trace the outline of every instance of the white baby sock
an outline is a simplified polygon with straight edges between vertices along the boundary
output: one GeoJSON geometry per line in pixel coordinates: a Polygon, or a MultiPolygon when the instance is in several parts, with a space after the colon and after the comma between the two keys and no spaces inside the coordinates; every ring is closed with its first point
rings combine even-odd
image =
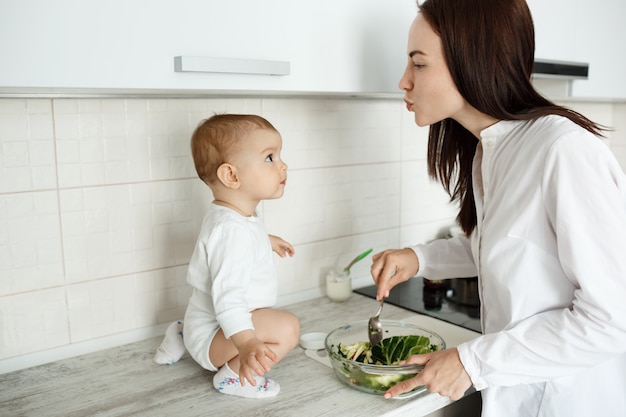
{"type": "Polygon", "coordinates": [[[183,321],[177,321],[170,324],[166,330],[164,339],[156,352],[153,359],[156,364],[174,364],[182,357],[186,350],[183,339],[183,321]]]}
{"type": "Polygon", "coordinates": [[[267,378],[259,376],[254,376],[256,382],[256,386],[252,386],[248,380],[242,388],[239,377],[226,363],[215,375],[213,379],[214,386],[217,391],[221,393],[248,398],[266,398],[276,396],[280,390],[280,385],[276,382],[267,378]]]}

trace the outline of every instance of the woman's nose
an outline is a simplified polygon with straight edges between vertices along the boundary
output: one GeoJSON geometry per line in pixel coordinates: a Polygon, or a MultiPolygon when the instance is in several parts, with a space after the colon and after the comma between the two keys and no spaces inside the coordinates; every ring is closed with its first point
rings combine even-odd
{"type": "Polygon", "coordinates": [[[399,89],[404,91],[408,91],[412,90],[413,86],[413,84],[410,78],[410,76],[409,67],[407,66],[400,80],[398,85],[399,89]]]}

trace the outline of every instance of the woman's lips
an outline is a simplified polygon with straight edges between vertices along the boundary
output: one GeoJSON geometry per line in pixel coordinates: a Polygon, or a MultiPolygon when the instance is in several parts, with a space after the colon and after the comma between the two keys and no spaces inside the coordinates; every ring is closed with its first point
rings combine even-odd
{"type": "Polygon", "coordinates": [[[412,103],[409,101],[405,99],[404,101],[406,105],[407,110],[410,111],[412,110],[413,103],[412,103]]]}

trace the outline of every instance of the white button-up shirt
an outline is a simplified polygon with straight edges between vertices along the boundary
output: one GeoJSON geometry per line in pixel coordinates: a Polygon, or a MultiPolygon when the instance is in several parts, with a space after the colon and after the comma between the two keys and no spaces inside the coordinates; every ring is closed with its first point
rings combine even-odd
{"type": "Polygon", "coordinates": [[[496,417],[529,416],[621,416],[626,416],[626,177],[608,148],[601,140],[562,116],[548,116],[532,121],[502,121],[482,131],[473,165],[473,182],[478,224],[470,239],[459,237],[414,247],[420,263],[419,276],[445,278],[478,276],[483,336],[458,347],[460,358],[475,387],[483,392],[483,416],[496,417]]]}

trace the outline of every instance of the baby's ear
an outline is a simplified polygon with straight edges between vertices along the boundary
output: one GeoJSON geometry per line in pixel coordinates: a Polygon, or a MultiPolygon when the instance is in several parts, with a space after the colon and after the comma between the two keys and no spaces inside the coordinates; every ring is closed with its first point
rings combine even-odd
{"type": "Polygon", "coordinates": [[[226,187],[230,189],[238,189],[240,186],[240,182],[237,173],[236,167],[227,163],[224,163],[218,167],[217,172],[217,176],[221,183],[226,187]]]}

